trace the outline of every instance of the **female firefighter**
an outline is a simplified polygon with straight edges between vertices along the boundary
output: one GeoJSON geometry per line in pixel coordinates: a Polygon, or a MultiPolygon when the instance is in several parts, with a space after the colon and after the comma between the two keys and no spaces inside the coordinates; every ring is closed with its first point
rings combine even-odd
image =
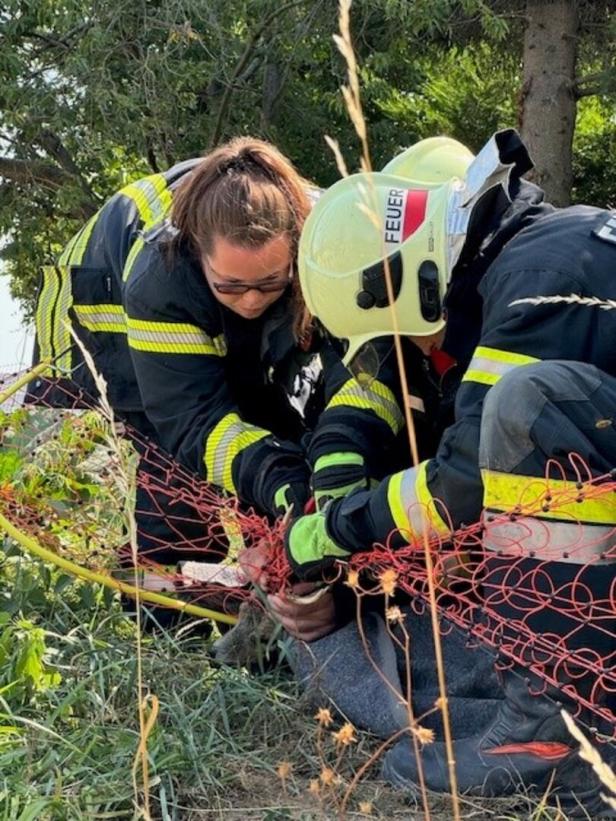
{"type": "MultiPolygon", "coordinates": [[[[106,380],[109,400],[117,415],[158,444],[191,471],[263,513],[275,516],[292,507],[298,513],[312,495],[318,505],[378,475],[383,453],[401,428],[402,416],[391,388],[379,381],[368,392],[360,391],[328,341],[313,331],[296,276],[296,254],[301,227],[318,192],[301,178],[290,162],[273,145],[251,138],[237,138],[205,155],[132,183],[113,196],[67,245],[56,265],[45,268],[37,310],[37,357],[53,362],[55,390],[39,380],[30,387],[30,398],[63,405],[63,388],[76,386],[96,395],[95,384],[69,331],[71,325],[106,380]],[[361,416],[363,435],[358,436],[350,419],[361,416]]],[[[209,547],[202,521],[191,507],[177,500],[169,512],[163,499],[140,485],[137,502],[139,549],[158,562],[170,564],[185,556],[209,547]]],[[[153,470],[142,460],[142,471],[153,470]]]]}

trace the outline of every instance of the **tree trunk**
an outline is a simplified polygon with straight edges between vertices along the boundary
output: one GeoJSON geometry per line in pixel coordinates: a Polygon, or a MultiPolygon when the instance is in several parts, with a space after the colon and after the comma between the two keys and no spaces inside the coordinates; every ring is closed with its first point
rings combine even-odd
{"type": "Polygon", "coordinates": [[[545,190],[547,199],[556,205],[564,206],[570,204],[572,181],[572,144],[576,117],[575,70],[579,23],[576,0],[526,0],[527,25],[524,40],[524,80],[520,98],[519,123],[522,136],[529,148],[535,167],[531,178],[545,190]]]}

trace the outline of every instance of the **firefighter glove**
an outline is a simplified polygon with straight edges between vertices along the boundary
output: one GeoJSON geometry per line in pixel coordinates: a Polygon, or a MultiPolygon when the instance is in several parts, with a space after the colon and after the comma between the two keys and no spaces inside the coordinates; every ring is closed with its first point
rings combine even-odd
{"type": "Polygon", "coordinates": [[[325,512],[318,512],[295,520],[287,531],[285,542],[287,556],[296,576],[300,579],[313,578],[319,575],[320,571],[332,564],[337,559],[343,559],[349,556],[351,552],[337,544],[328,534],[327,529],[325,512]]]}

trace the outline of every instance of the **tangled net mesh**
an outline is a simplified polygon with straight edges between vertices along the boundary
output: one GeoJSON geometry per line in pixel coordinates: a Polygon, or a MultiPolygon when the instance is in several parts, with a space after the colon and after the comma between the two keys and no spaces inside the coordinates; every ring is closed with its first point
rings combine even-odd
{"type": "MultiPolygon", "coordinates": [[[[236,614],[241,603],[252,595],[246,585],[235,583],[229,568],[240,549],[256,542],[281,545],[283,523],[272,523],[184,468],[155,443],[128,424],[106,420],[98,402],[65,382],[37,377],[37,395],[34,401],[25,388],[9,397],[0,407],[0,513],[16,528],[58,556],[84,568],[130,584],[135,580],[135,564],[127,526],[127,497],[132,494],[137,531],[137,580],[146,589],[167,594],[227,614],[236,614]]],[[[23,373],[0,375],[0,392],[8,391],[23,373]]]]}
{"type": "MultiPolygon", "coordinates": [[[[429,549],[441,632],[462,629],[471,642],[497,650],[500,666],[528,669],[536,692],[558,690],[569,708],[601,740],[616,740],[616,580],[611,560],[616,561],[616,532],[601,535],[602,550],[593,551],[594,529],[575,520],[576,502],[603,498],[616,492],[614,475],[596,477],[578,456],[570,455],[566,468],[555,460],[546,465],[545,479],[529,479],[517,505],[505,513],[485,512],[480,522],[438,537],[430,526],[427,541],[407,536],[404,548],[393,548],[393,536],[329,570],[328,581],[349,585],[358,596],[384,595],[389,609],[400,600],[419,613],[429,607],[429,581],[425,550],[429,549]],[[531,518],[549,509],[570,525],[565,539],[556,541],[548,522],[531,518]],[[550,561],[566,562],[571,571],[561,584],[550,571],[550,561]],[[564,621],[567,630],[549,630],[554,617],[564,621]],[[493,548],[489,553],[482,548],[488,538],[493,548]],[[574,481],[560,483],[567,473],[574,481]]],[[[293,576],[283,549],[284,523],[257,514],[186,470],[154,443],[126,424],[122,426],[122,453],[109,447],[109,423],[100,413],[97,402],[63,384],[40,377],[49,390],[40,391],[34,406],[23,389],[1,405],[0,423],[0,513],[17,528],[58,555],[116,579],[134,572],[133,554],[127,540],[125,509],[127,487],[116,480],[120,460],[131,467],[135,487],[139,550],[136,560],[145,585],[226,613],[234,613],[253,594],[229,572],[241,547],[266,544],[269,552],[268,574],[273,591],[290,586],[293,576]],[[63,408],[51,407],[51,391],[57,406],[58,390],[63,392],[63,408]],[[194,563],[208,566],[205,575],[194,572],[194,563]]],[[[17,382],[22,373],[0,376],[0,395],[17,382]]],[[[421,510],[429,526],[437,511],[421,510]]],[[[439,517],[446,520],[446,510],[438,508],[439,517]]]]}

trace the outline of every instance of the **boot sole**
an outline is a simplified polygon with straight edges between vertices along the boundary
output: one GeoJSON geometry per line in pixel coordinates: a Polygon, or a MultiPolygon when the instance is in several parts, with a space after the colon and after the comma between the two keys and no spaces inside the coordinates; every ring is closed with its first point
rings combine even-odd
{"type": "MultiPolygon", "coordinates": [[[[557,793],[550,793],[547,802],[549,806],[555,806],[560,808],[567,819],[583,819],[595,821],[606,819],[616,819],[616,811],[610,808],[600,797],[599,792],[595,789],[590,791],[581,793],[575,793],[575,802],[571,793],[567,798],[557,793]]],[[[409,793],[417,799],[421,794],[419,785],[407,779],[398,773],[394,767],[385,759],[381,770],[382,778],[396,789],[409,793]]],[[[487,796],[478,791],[470,790],[460,794],[477,797],[500,797],[515,796],[516,792],[499,795],[487,796]]],[[[544,793],[539,789],[532,789],[539,799],[544,793]]],[[[444,795],[427,789],[428,794],[439,795],[444,795]]],[[[519,786],[523,787],[522,781],[519,786]]]]}

